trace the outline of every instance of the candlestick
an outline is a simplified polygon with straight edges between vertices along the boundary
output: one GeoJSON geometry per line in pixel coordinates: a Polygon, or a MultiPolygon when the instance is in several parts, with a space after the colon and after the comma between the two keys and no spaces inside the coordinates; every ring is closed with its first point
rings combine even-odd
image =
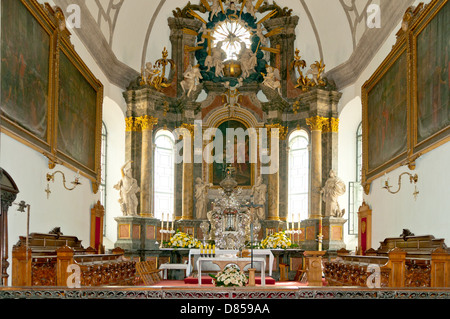
{"type": "Polygon", "coordinates": [[[319,219],[319,234],[322,235],[322,216],[320,216],[319,219]]]}
{"type": "Polygon", "coordinates": [[[163,246],[164,236],[164,213],[162,213],[161,218],[161,231],[160,229],[161,237],[161,246],[163,246]]]}

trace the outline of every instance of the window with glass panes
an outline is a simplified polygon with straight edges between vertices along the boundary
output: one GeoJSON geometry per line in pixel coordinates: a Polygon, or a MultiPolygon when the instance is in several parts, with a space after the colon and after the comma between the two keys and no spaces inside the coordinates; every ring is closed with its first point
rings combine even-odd
{"type": "Polygon", "coordinates": [[[300,215],[300,220],[308,219],[309,177],[309,152],[308,148],[309,140],[306,131],[299,130],[291,133],[289,140],[289,152],[288,175],[288,221],[298,221],[300,215]]]}

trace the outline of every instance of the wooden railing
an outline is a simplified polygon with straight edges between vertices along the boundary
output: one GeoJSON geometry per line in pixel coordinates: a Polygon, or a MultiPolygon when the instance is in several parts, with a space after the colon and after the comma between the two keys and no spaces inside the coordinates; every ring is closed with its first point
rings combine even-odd
{"type": "Polygon", "coordinates": [[[369,265],[377,265],[380,269],[380,288],[395,287],[401,288],[406,287],[450,287],[450,255],[446,249],[437,248],[427,257],[422,258],[408,257],[407,252],[399,248],[394,248],[387,253],[387,256],[364,256],[340,254],[336,260],[323,262],[323,272],[328,285],[333,286],[358,286],[367,287],[367,280],[373,272],[368,270],[369,265]]]}
{"type": "Polygon", "coordinates": [[[86,249],[86,253],[76,255],[74,251],[71,247],[65,246],[59,248],[54,252],[57,254],[32,255],[31,249],[27,249],[23,246],[13,249],[12,258],[12,286],[66,286],[68,277],[70,274],[67,270],[68,266],[74,264],[80,266],[81,282],[81,286],[129,285],[134,284],[136,272],[136,262],[123,257],[124,251],[117,247],[112,254],[93,254],[91,249],[86,249]]]}

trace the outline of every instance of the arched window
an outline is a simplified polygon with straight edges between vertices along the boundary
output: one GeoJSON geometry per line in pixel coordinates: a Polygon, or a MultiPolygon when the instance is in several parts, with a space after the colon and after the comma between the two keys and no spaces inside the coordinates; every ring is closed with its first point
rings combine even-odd
{"type": "Polygon", "coordinates": [[[362,203],[363,199],[363,189],[361,183],[362,159],[362,127],[361,122],[356,131],[356,177],[354,182],[349,182],[349,212],[348,231],[350,235],[358,235],[358,219],[357,214],[358,210],[362,203]]]}
{"type": "Polygon", "coordinates": [[[296,130],[289,136],[289,153],[288,176],[288,221],[298,221],[300,215],[300,220],[308,219],[308,215],[309,169],[309,154],[308,147],[309,141],[308,134],[303,130],[296,130]]]}
{"type": "Polygon", "coordinates": [[[356,170],[357,168],[356,177],[356,181],[359,182],[361,181],[362,161],[362,123],[360,123],[357,129],[356,138],[356,170]]]}
{"type": "Polygon", "coordinates": [[[156,133],[155,140],[154,167],[154,217],[160,219],[161,219],[163,213],[172,215],[174,211],[174,136],[169,130],[161,130],[156,133]]]}

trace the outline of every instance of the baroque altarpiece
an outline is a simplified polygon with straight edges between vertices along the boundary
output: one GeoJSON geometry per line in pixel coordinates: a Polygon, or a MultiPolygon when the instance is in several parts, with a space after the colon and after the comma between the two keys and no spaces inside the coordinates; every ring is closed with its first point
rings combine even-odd
{"type": "Polygon", "coordinates": [[[131,83],[123,94],[127,104],[126,121],[126,162],[130,162],[133,176],[140,188],[137,216],[118,217],[118,238],[116,245],[144,259],[154,256],[165,257],[158,248],[161,240],[161,222],[154,214],[154,146],[156,132],[163,129],[173,132],[183,127],[192,137],[174,135],[183,141],[183,153],[189,150],[190,160],[175,164],[174,220],[175,227],[200,239],[204,238],[202,223],[207,218],[196,215],[198,202],[195,197],[195,184],[199,179],[210,185],[206,210],[211,210],[214,200],[219,196],[220,182],[226,177],[223,163],[208,162],[203,155],[202,160],[191,160],[202,154],[209,141],[204,136],[209,128],[260,129],[266,129],[269,135],[276,130],[278,136],[265,149],[258,143],[258,154],[278,148],[278,169],[270,174],[262,173],[266,163],[262,163],[259,156],[252,164],[247,160],[239,166],[234,167],[234,176],[244,200],[250,198],[252,188],[257,182],[267,185],[266,199],[260,214],[261,227],[255,237],[260,240],[269,233],[286,229],[288,218],[288,137],[294,130],[303,129],[309,134],[309,202],[308,217],[299,224],[301,232],[295,235],[299,250],[317,250],[319,231],[323,238],[323,249],[332,252],[346,247],[343,241],[343,226],[346,220],[339,216],[326,216],[321,191],[332,170],[337,172],[338,146],[338,103],[341,96],[334,83],[326,78],[324,61],[304,61],[295,45],[296,31],[299,17],[291,14],[291,9],[263,3],[263,1],[201,1],[196,5],[189,3],[183,8],[176,8],[168,19],[171,47],[170,58],[166,48],[161,48],[163,58],[145,64],[141,76],[131,83]]]}

